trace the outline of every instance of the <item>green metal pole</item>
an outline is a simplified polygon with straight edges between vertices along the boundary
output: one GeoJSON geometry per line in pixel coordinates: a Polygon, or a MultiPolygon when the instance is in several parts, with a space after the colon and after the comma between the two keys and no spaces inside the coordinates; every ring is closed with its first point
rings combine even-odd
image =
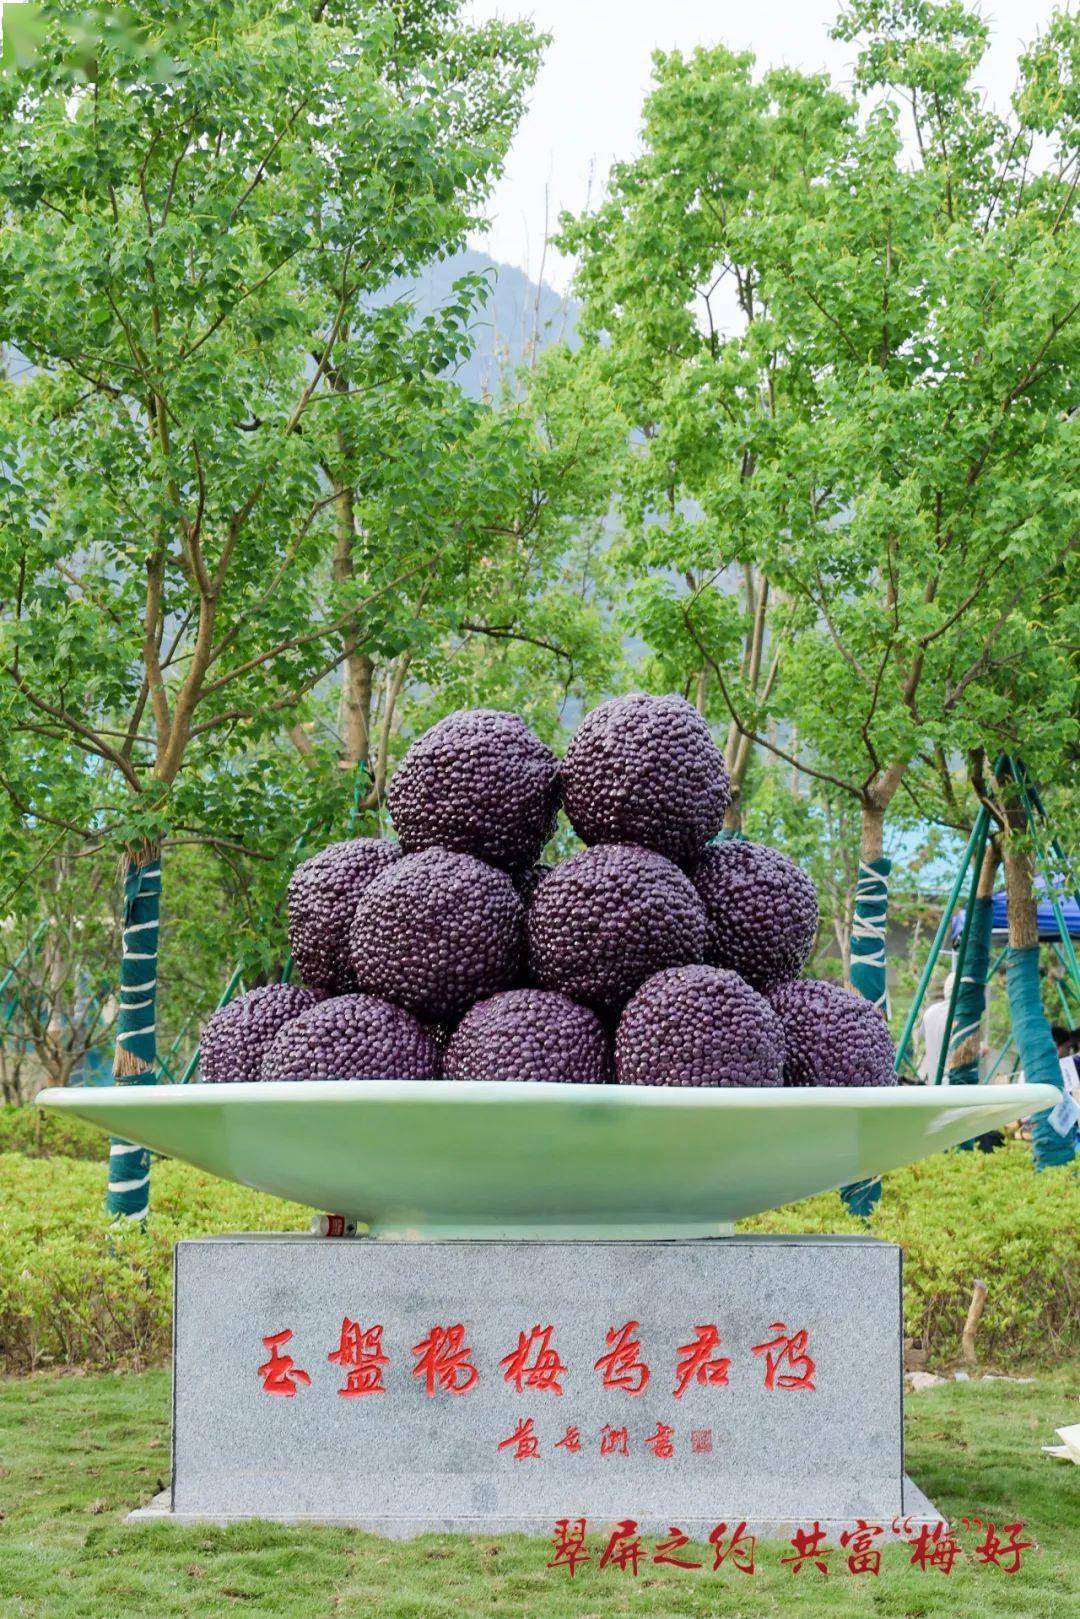
{"type": "MultiPolygon", "coordinates": [[[[1071,1030],[1073,1026],[1073,1016],[1071,1006],[1060,981],[1054,979],[1055,988],[1066,1022],[1071,1030]]],[[[1056,952],[1060,957],[1060,952],[1054,947],[1056,952]]]]}
{"type": "Polygon", "coordinates": [[[898,1072],[905,1059],[912,1034],[943,945],[970,862],[979,828],[980,819],[989,814],[983,806],[970,836],[962,862],[945,907],[898,1044],[894,1067],[898,1072]]]}
{"type": "Polygon", "coordinates": [[[964,919],[953,976],[953,983],[947,1010],[945,1027],[934,1080],[935,1085],[941,1085],[948,1058],[957,1001],[960,993],[961,979],[974,917],[978,886],[981,875],[982,861],[989,829],[989,812],[985,805],[980,808],[972,835],[973,848],[969,845],[971,855],[972,873],[964,919]]]}
{"type": "Polygon", "coordinates": [[[906,1053],[903,1059],[903,1063],[913,1077],[914,1081],[921,1082],[921,1077],[916,1066],[909,1055],[906,1053]]]}
{"type": "Polygon", "coordinates": [[[1000,1067],[1009,1051],[1014,1048],[1014,1043],[1010,1035],[998,1053],[983,1083],[989,1084],[1000,1067]]]}

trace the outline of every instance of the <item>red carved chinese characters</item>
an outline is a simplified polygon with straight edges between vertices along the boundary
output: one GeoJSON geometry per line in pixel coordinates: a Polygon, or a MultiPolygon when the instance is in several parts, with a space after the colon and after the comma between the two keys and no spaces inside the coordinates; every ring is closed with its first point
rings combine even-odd
{"type": "Polygon", "coordinates": [[[270,1395],[294,1397],[299,1383],[309,1387],[311,1381],[309,1374],[295,1365],[293,1357],[279,1353],[280,1347],[294,1337],[290,1328],[277,1333],[263,1337],[264,1346],[271,1352],[270,1357],[258,1370],[258,1374],[263,1380],[263,1392],[270,1395]]]}
{"type": "Polygon", "coordinates": [[[382,1351],[383,1326],[377,1325],[364,1329],[360,1324],[345,1317],[342,1323],[339,1346],[327,1355],[328,1361],[349,1368],[344,1386],[337,1391],[341,1397],[355,1397],[385,1393],[381,1371],[390,1358],[382,1351]]]}
{"type": "Polygon", "coordinates": [[[690,1538],[676,1526],[669,1526],[668,1540],[658,1541],[652,1560],[653,1564],[664,1564],[686,1569],[694,1569],[703,1567],[701,1561],[681,1558],[673,1555],[691,1544],[690,1538]]]}
{"type": "Polygon", "coordinates": [[[731,1564],[742,1572],[751,1575],[755,1573],[756,1536],[746,1533],[746,1521],[742,1521],[732,1530],[726,1548],[723,1542],[728,1533],[727,1522],[718,1523],[710,1533],[708,1539],[714,1550],[713,1572],[717,1572],[726,1560],[730,1559],[731,1564]]]}
{"type": "Polygon", "coordinates": [[[525,1387],[541,1391],[550,1391],[562,1396],[563,1389],[559,1380],[566,1372],[567,1368],[550,1342],[553,1331],[551,1324],[543,1328],[536,1324],[528,1334],[520,1332],[517,1348],[499,1362],[504,1369],[504,1380],[513,1383],[520,1393],[525,1387]]]}
{"type": "MultiPolygon", "coordinates": [[[[994,1522],[965,1518],[960,1520],[965,1529],[985,1530],[985,1538],[974,1554],[976,1560],[1013,1576],[1020,1570],[1023,1553],[1033,1548],[1036,1542],[1021,1538],[1025,1525],[1019,1521],[1003,1525],[1000,1535],[994,1522]]],[[[951,1530],[941,1522],[916,1528],[907,1520],[893,1523],[893,1534],[909,1533],[908,1545],[915,1548],[910,1562],[922,1568],[937,1568],[947,1575],[962,1552],[951,1530]]],[[[717,1523],[707,1537],[713,1550],[712,1573],[727,1565],[752,1576],[755,1572],[756,1539],[743,1520],[731,1529],[726,1522],[717,1523]]],[[[887,1533],[883,1526],[861,1518],[839,1535],[839,1545],[847,1555],[847,1569],[852,1575],[881,1575],[882,1554],[878,1542],[887,1533]]],[[[809,1528],[798,1527],[790,1540],[791,1552],[779,1560],[795,1574],[811,1567],[827,1578],[835,1549],[827,1544],[827,1532],[816,1519],[809,1528]]],[[[610,1567],[637,1576],[640,1562],[648,1558],[636,1519],[618,1521],[597,1561],[597,1569],[610,1567]]],[[[578,1564],[594,1560],[586,1544],[587,1518],[558,1519],[552,1540],[554,1555],[546,1567],[567,1567],[572,1577],[578,1564]]],[[[655,1538],[651,1563],[690,1571],[704,1568],[704,1561],[688,1553],[699,1549],[679,1526],[669,1526],[666,1537],[655,1538]]],[[[519,1424],[519,1429],[531,1428],[531,1422],[519,1424]]]]}
{"type": "Polygon", "coordinates": [[[841,1547],[848,1550],[847,1566],[850,1573],[858,1575],[866,1573],[876,1576],[880,1574],[881,1554],[874,1544],[874,1537],[885,1534],[882,1526],[869,1524],[866,1520],[858,1519],[854,1528],[843,1532],[839,1538],[841,1547]]]}
{"type": "Polygon", "coordinates": [[[691,1429],[691,1452],[695,1454],[711,1454],[713,1447],[713,1432],[711,1428],[691,1429]]]}
{"type": "Polygon", "coordinates": [[[806,1563],[810,1563],[824,1575],[828,1574],[827,1558],[831,1555],[831,1549],[824,1545],[826,1533],[816,1519],[810,1531],[798,1527],[790,1542],[793,1548],[793,1553],[780,1559],[781,1563],[789,1564],[793,1575],[797,1573],[806,1563]]]}
{"type": "Polygon", "coordinates": [[[720,1342],[720,1335],[715,1325],[699,1325],[694,1328],[695,1339],[677,1350],[676,1380],[673,1396],[679,1399],[693,1380],[700,1385],[727,1386],[730,1363],[729,1357],[717,1356],[713,1354],[720,1342]]]}
{"type": "Polygon", "coordinates": [[[639,1326],[639,1321],[629,1320],[620,1328],[610,1328],[606,1335],[606,1342],[613,1347],[597,1359],[594,1368],[602,1372],[603,1386],[621,1389],[630,1395],[636,1396],[642,1393],[649,1382],[650,1370],[641,1358],[641,1343],[633,1336],[639,1326]]]}
{"type": "Polygon", "coordinates": [[[581,1452],[582,1446],[580,1431],[577,1426],[569,1426],[563,1438],[555,1442],[555,1448],[564,1448],[571,1452],[581,1452]]]}
{"type": "Polygon", "coordinates": [[[657,1458],[664,1459],[670,1458],[674,1453],[673,1437],[675,1429],[658,1421],[655,1432],[647,1437],[644,1442],[657,1458]]]}
{"type": "Polygon", "coordinates": [[[499,1443],[497,1447],[500,1451],[512,1447],[515,1460],[529,1459],[538,1457],[540,1453],[538,1437],[535,1433],[532,1417],[519,1421],[513,1433],[499,1443]]]}
{"type": "Polygon", "coordinates": [[[605,1423],[600,1436],[600,1456],[617,1453],[625,1456],[629,1456],[629,1436],[627,1427],[614,1427],[605,1423]]]}
{"type": "Polygon", "coordinates": [[[413,1347],[412,1353],[417,1359],[417,1364],[413,1369],[413,1375],[424,1379],[427,1394],[432,1397],[441,1389],[453,1395],[462,1395],[479,1381],[479,1372],[469,1359],[471,1351],[465,1343],[465,1328],[460,1324],[433,1327],[428,1336],[413,1347]]]}
{"type": "Polygon", "coordinates": [[[623,1571],[628,1571],[636,1577],[642,1550],[640,1538],[637,1534],[637,1522],[633,1520],[622,1520],[616,1527],[609,1539],[608,1543],[597,1564],[598,1568],[604,1568],[610,1564],[623,1571]]]}
{"type": "Polygon", "coordinates": [[[765,1386],[767,1390],[779,1389],[814,1389],[815,1363],[805,1352],[809,1335],[805,1329],[790,1333],[784,1322],[770,1323],[769,1330],[778,1335],[770,1341],[754,1346],[752,1353],[766,1356],[765,1386]]]}
{"type": "Polygon", "coordinates": [[[556,1521],[553,1539],[554,1556],[547,1564],[548,1568],[567,1567],[572,1579],[578,1564],[593,1560],[586,1546],[587,1519],[579,1518],[575,1520],[561,1519],[556,1521]]]}
{"type": "Polygon", "coordinates": [[[1018,1539],[1024,1528],[1023,1522],[1019,1521],[1003,1525],[1003,1531],[1009,1538],[1005,1542],[998,1536],[995,1525],[991,1522],[986,1525],[986,1535],[981,1545],[975,1549],[974,1556],[977,1561],[987,1566],[994,1564],[1007,1575],[1015,1575],[1020,1569],[1023,1550],[1033,1549],[1035,1542],[1018,1539]],[[1006,1565],[1005,1558],[1010,1559],[1006,1565]]]}
{"type": "Polygon", "coordinates": [[[922,1525],[914,1542],[914,1550],[909,1562],[922,1570],[937,1569],[945,1575],[950,1574],[956,1559],[960,1554],[960,1548],[952,1533],[945,1524],[938,1522],[931,1526],[922,1525]]]}

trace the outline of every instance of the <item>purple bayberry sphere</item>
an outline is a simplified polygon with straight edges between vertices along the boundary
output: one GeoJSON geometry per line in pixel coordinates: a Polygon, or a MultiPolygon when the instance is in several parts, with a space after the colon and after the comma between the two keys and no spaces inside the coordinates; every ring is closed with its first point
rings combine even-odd
{"type": "Polygon", "coordinates": [[[835,983],[812,979],[802,979],[776,986],[768,996],[784,1027],[786,1048],[784,1079],[785,1086],[886,1086],[898,1084],[894,1066],[894,1048],[884,1016],[873,1003],[835,983]]]}
{"type": "Polygon", "coordinates": [[[373,1079],[432,1080],[441,1076],[441,1054],[433,1039],[416,1018],[401,1008],[367,994],[351,994],[327,1000],[285,1025],[264,1056],[261,1076],[263,1080],[373,1079]]]}
{"type": "Polygon", "coordinates": [[[260,1078],[264,1053],[284,1026],[317,1004],[320,998],[317,993],[287,984],[275,984],[257,988],[236,998],[214,1013],[203,1028],[200,1044],[200,1077],[206,1083],[255,1081],[260,1078]]]}
{"type": "Polygon", "coordinates": [[[779,1086],[782,1082],[784,1039],[780,1021],[768,1001],[731,970],[694,965],[660,972],[644,983],[626,1006],[616,1032],[615,1051],[616,1074],[619,1084],[732,1087],[739,1086],[779,1086]]]}
{"type": "Polygon", "coordinates": [[[587,849],[557,866],[541,883],[529,908],[526,924],[530,972],[537,983],[604,1011],[619,1008],[645,979],[664,968],[702,959],[706,926],[705,910],[692,883],[677,866],[652,850],[625,844],[608,844],[587,849]]]}
{"type": "Polygon", "coordinates": [[[818,906],[813,881],[781,852],[761,844],[732,839],[707,848],[691,876],[705,906],[708,919],[706,961],[735,971],[760,991],[798,976],[812,950],[818,926],[818,906]]]}
{"type": "Polygon", "coordinates": [[[596,1014],[560,993],[526,988],[504,992],[477,1003],[465,1016],[451,1038],[444,1060],[444,1078],[461,1080],[547,1081],[604,1084],[610,1076],[610,1056],[605,1032],[596,1014]]]}
{"type": "Polygon", "coordinates": [[[296,970],[304,983],[336,995],[355,987],[348,950],[349,930],[358,900],[370,881],[402,856],[398,845],[378,838],[359,838],[332,844],[295,868],[288,888],[289,938],[296,970]]]}
{"type": "Polygon", "coordinates": [[[708,727],[694,707],[681,697],[636,694],[607,701],[587,715],[569,745],[561,770],[565,810],[576,832],[585,844],[620,843],[643,845],[679,862],[695,859],[721,827],[731,796],[728,772],[708,727]]]}
{"type": "Polygon", "coordinates": [[[395,772],[388,791],[388,808],[402,846],[408,853],[435,846],[481,858],[510,871],[533,863],[554,831],[560,796],[557,757],[513,714],[486,708],[453,712],[413,743],[395,772]]]}
{"type": "Polygon", "coordinates": [[[428,1021],[454,1019],[476,1000],[511,985],[521,972],[523,904],[508,874],[471,856],[433,847],[403,857],[368,885],[357,906],[350,937],[353,966],[359,989],[396,1001],[428,1021]]]}
{"type": "Polygon", "coordinates": [[[530,904],[539,886],[555,868],[550,863],[538,862],[522,870],[511,874],[516,887],[526,907],[530,904]]]}

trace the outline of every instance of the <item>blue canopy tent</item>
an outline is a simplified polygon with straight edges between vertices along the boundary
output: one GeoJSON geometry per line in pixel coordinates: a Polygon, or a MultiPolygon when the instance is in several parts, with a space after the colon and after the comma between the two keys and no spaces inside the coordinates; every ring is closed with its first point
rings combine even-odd
{"type": "MultiPolygon", "coordinates": [[[[1055,885],[1057,903],[1070,938],[1080,939],[1080,901],[1066,894],[1063,885],[1055,885]]],[[[1037,909],[1039,938],[1041,942],[1058,942],[1061,938],[1051,898],[1039,901],[1037,909]]],[[[992,932],[994,936],[1007,937],[1007,918],[1006,895],[1003,889],[995,892],[992,898],[992,932]]],[[[951,926],[951,937],[953,945],[957,944],[962,934],[966,910],[962,908],[953,915],[951,926]]],[[[1040,877],[1036,879],[1036,887],[1041,891],[1047,891],[1046,880],[1040,877]]]]}

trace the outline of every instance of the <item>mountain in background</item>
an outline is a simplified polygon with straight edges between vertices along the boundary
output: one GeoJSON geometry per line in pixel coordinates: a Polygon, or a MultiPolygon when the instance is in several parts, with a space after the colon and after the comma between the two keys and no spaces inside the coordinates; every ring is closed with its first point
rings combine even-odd
{"type": "Polygon", "coordinates": [[[469,273],[485,274],[493,290],[473,326],[475,345],[471,358],[454,374],[461,388],[472,397],[497,396],[502,388],[509,385],[518,367],[535,351],[564,340],[574,344],[578,311],[577,303],[542,283],[538,284],[517,267],[497,263],[480,251],[468,250],[431,265],[414,281],[400,288],[415,300],[418,313],[424,315],[450,299],[454,282],[469,273]]]}
{"type": "MultiPolygon", "coordinates": [[[[563,340],[575,345],[579,305],[567,296],[561,295],[542,282],[538,285],[517,267],[499,264],[480,251],[468,250],[429,265],[419,277],[395,281],[372,300],[380,306],[406,296],[413,300],[421,316],[452,299],[454,282],[469,273],[482,273],[491,283],[490,297],[473,324],[474,348],[470,358],[455,372],[456,381],[470,398],[497,397],[503,389],[512,387],[516,371],[531,353],[563,340]]],[[[35,368],[14,346],[0,346],[0,370],[13,378],[30,376],[35,368]]],[[[309,361],[309,375],[315,362],[309,361]]]]}

